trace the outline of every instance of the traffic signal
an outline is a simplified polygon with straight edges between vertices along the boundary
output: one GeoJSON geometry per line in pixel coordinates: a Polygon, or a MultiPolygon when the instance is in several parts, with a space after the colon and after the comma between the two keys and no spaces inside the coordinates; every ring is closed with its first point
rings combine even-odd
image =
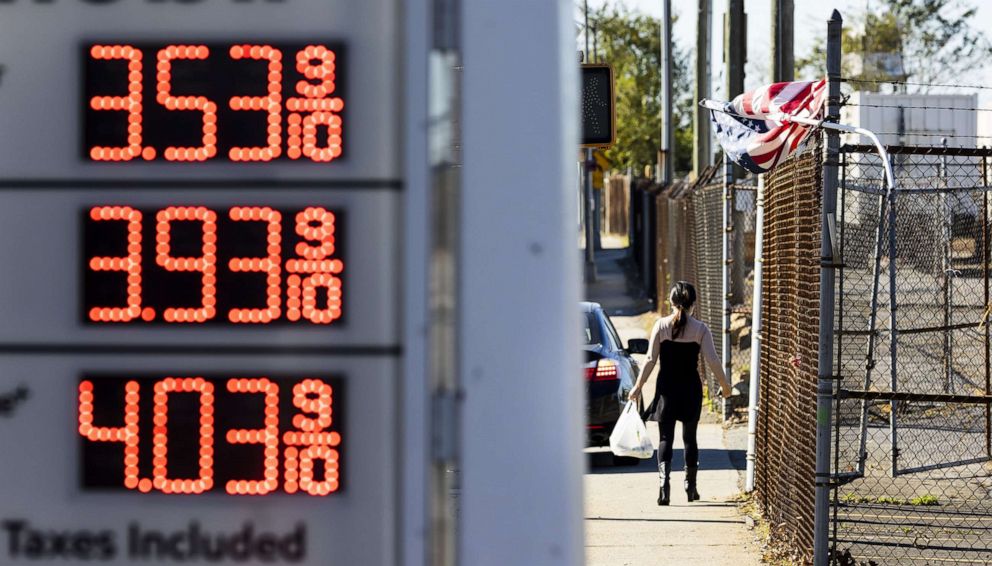
{"type": "Polygon", "coordinates": [[[611,146],[615,141],[616,134],[615,119],[615,97],[613,73],[611,66],[603,64],[582,64],[582,87],[581,106],[582,132],[581,147],[590,148],[601,148],[611,146]]]}

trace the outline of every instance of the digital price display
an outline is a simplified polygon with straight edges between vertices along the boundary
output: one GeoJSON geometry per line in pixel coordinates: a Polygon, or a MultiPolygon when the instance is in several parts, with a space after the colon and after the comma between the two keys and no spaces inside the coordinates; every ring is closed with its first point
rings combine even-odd
{"type": "Polygon", "coordinates": [[[277,159],[327,163],[342,157],[344,136],[343,47],[330,43],[233,42],[229,43],[204,42],[154,43],[102,41],[84,46],[84,156],[92,161],[118,162],[162,160],[172,162],[206,162],[214,160],[241,162],[267,162],[277,159]]]}
{"type": "Polygon", "coordinates": [[[0,271],[0,455],[0,524],[0,564],[270,564],[307,566],[400,564],[400,528],[424,515],[402,486],[410,459],[424,457],[418,447],[404,456],[404,409],[416,415],[428,398],[406,401],[403,247],[408,161],[403,132],[427,122],[427,108],[408,108],[402,62],[408,57],[402,5],[394,0],[178,1],[0,1],[0,265],[31,267],[0,271]]]}
{"type": "Polygon", "coordinates": [[[297,379],[265,377],[175,376],[160,377],[86,376],[78,382],[78,432],[81,439],[81,474],[83,490],[105,489],[178,494],[226,493],[233,495],[300,494],[323,496],[337,492],[342,486],[342,387],[338,380],[320,376],[297,379]]]}
{"type": "Polygon", "coordinates": [[[84,212],[83,252],[84,256],[83,317],[89,323],[173,323],[179,325],[218,323],[257,325],[283,322],[322,325],[341,324],[343,315],[344,242],[342,238],[344,214],[321,206],[308,206],[297,209],[276,209],[266,206],[236,206],[220,208],[201,206],[166,206],[155,209],[116,205],[94,206],[84,212]]]}

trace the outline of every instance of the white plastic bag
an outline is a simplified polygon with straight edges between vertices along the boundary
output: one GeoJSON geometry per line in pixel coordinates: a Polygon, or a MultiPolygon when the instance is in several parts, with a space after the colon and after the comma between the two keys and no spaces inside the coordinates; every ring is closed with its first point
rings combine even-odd
{"type": "Polygon", "coordinates": [[[617,456],[624,456],[645,459],[652,458],[654,451],[654,446],[645,426],[639,415],[634,402],[628,401],[621,414],[610,436],[610,449],[617,456]]]}

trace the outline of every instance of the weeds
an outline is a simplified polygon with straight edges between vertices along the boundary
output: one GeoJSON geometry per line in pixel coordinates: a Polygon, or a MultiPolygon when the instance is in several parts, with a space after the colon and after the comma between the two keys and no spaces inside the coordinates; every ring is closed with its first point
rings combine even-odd
{"type": "Polygon", "coordinates": [[[873,497],[854,494],[846,494],[839,498],[840,502],[848,504],[880,504],[893,505],[916,506],[935,506],[940,505],[939,500],[935,495],[927,494],[908,499],[904,498],[887,496],[879,496],[873,497]]]}

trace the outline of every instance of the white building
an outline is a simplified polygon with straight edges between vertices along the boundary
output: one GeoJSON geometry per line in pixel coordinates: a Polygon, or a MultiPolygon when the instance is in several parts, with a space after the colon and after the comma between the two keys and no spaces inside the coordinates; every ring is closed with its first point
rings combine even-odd
{"type": "MultiPolygon", "coordinates": [[[[978,97],[974,94],[888,94],[858,92],[851,94],[841,113],[841,123],[863,127],[876,133],[884,145],[928,147],[973,147],[978,133],[978,115],[991,113],[977,112],[978,97]]],[[[942,157],[938,155],[893,155],[892,161],[899,188],[905,190],[947,187],[975,187],[981,184],[980,159],[973,157],[942,157]]],[[[879,158],[874,154],[848,154],[845,183],[848,188],[885,189],[884,175],[879,158]]],[[[851,192],[848,197],[843,219],[850,223],[875,223],[878,212],[878,198],[875,194],[851,192]]],[[[955,216],[978,216],[980,208],[971,192],[949,192],[943,207],[948,223],[955,216]]],[[[871,144],[871,139],[860,135],[845,135],[842,142],[850,144],[871,144]]],[[[918,212],[933,215],[931,199],[918,198],[911,201],[926,209],[918,212]]],[[[986,128],[991,122],[983,122],[986,128]]]]}
{"type": "MultiPolygon", "coordinates": [[[[887,145],[940,146],[942,137],[947,137],[948,147],[971,147],[971,142],[977,134],[977,94],[885,94],[865,92],[856,92],[851,94],[847,104],[842,107],[841,119],[842,123],[863,127],[879,134],[882,143],[887,145]]],[[[866,137],[859,140],[848,140],[854,143],[871,143],[866,137]]]]}

